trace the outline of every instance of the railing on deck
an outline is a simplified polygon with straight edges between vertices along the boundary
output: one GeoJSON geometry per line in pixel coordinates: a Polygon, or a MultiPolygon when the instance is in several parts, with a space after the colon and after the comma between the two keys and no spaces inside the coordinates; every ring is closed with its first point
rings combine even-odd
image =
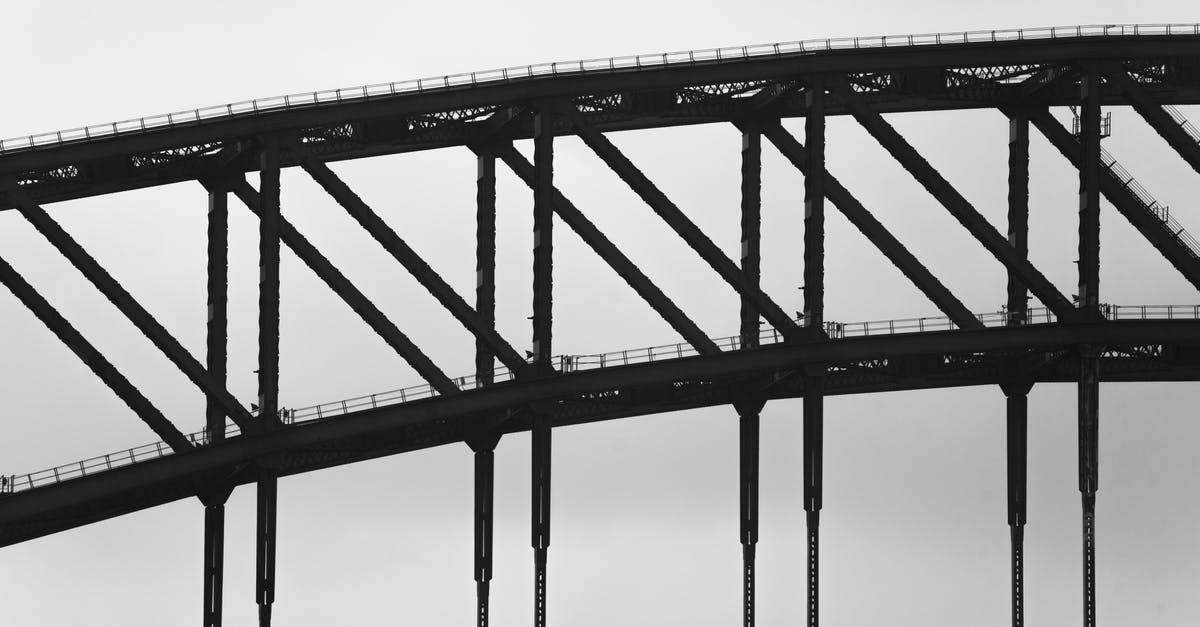
{"type": "Polygon", "coordinates": [[[1146,210],[1150,212],[1162,223],[1193,257],[1200,259],[1200,242],[1191,234],[1171,215],[1169,207],[1162,204],[1123,167],[1107,150],[1101,149],[1101,160],[1103,164],[1143,205],[1146,210]]]}
{"type": "MultiPolygon", "coordinates": [[[[27,474],[0,476],[0,494],[17,492],[48,485],[172,454],[172,449],[166,443],[158,442],[27,474]]],[[[288,410],[281,416],[287,425],[325,419],[363,410],[429,398],[439,395],[428,383],[327,403],[288,410]]],[[[676,343],[657,346],[593,354],[556,356],[554,360],[562,372],[592,370],[688,357],[699,354],[689,343],[676,343]]],[[[884,335],[958,330],[951,319],[944,316],[846,323],[828,322],[824,324],[825,334],[833,340],[884,335]]],[[[1200,305],[1104,305],[1100,308],[1104,318],[1111,321],[1135,320],[1200,319],[1200,305]]],[[[1019,316],[1004,310],[975,315],[987,327],[1003,327],[1023,319],[1025,324],[1052,324],[1058,320],[1048,308],[1030,308],[1019,316]]],[[[742,348],[741,336],[730,336],[713,340],[725,352],[742,348]]],[[[774,328],[760,332],[759,343],[764,346],[780,343],[785,338],[774,328]]],[[[474,375],[455,378],[454,382],[464,391],[481,387],[474,375]]],[[[495,383],[512,381],[515,377],[509,369],[499,366],[495,372],[495,383]]],[[[202,431],[187,435],[190,442],[202,445],[208,443],[208,434],[202,431]]],[[[226,438],[241,435],[236,424],[226,424],[226,438]]]]}
{"type": "Polygon", "coordinates": [[[855,49],[987,43],[1063,38],[1141,36],[1200,35],[1200,23],[1174,24],[1092,25],[968,31],[963,32],[812,39],[799,41],[527,65],[484,71],[270,97],[0,140],[0,153],[23,151],[178,126],[193,126],[227,118],[251,116],[269,112],[319,106],[406,94],[448,90],[486,84],[514,82],[551,76],[604,73],[622,70],[665,67],[855,49]]]}

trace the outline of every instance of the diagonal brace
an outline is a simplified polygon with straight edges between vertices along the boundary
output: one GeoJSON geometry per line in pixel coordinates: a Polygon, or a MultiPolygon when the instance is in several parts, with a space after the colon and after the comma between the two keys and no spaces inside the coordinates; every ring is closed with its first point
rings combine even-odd
{"type": "MultiPolygon", "coordinates": [[[[625,280],[628,285],[640,296],[677,332],[701,354],[709,355],[721,352],[714,342],[627,257],[588,219],[559,190],[555,189],[553,206],[555,213],[625,280]]],[[[535,182],[533,165],[510,144],[495,149],[497,155],[531,188],[535,182]]]]}
{"type": "Polygon", "coordinates": [[[796,336],[800,330],[799,326],[774,302],[759,288],[753,284],[739,268],[660,190],[600,132],[584,119],[577,111],[570,109],[568,114],[580,138],[686,242],[743,298],[753,305],[769,323],[789,338],[796,336]]]}
{"type": "Polygon", "coordinates": [[[126,378],[11,266],[4,260],[0,258],[0,281],[110,388],[131,409],[176,452],[182,452],[193,448],[184,435],[126,378]]]}
{"type": "MultiPolygon", "coordinates": [[[[961,329],[978,329],[984,326],[966,306],[947,288],[854,197],[839,181],[826,171],[825,176],[825,195],[880,251],[942,311],[961,329]]],[[[806,150],[782,125],[775,123],[764,127],[763,132],[782,154],[807,177],[806,150]]]]}
{"type": "Polygon", "coordinates": [[[506,341],[439,275],[344,182],[324,163],[310,157],[303,160],[302,167],[315,180],[378,242],[411,274],[465,327],[480,340],[513,372],[518,372],[526,365],[522,356],[506,341]]]}
{"type": "MultiPolygon", "coordinates": [[[[286,220],[280,218],[279,230],[281,240],[316,274],[432,386],[443,396],[458,392],[459,388],[404,334],[322,254],[286,220]]],[[[259,195],[245,179],[235,179],[231,184],[231,189],[246,206],[257,215],[260,211],[259,195]]]]}
{"type": "Polygon", "coordinates": [[[930,164],[876,111],[870,108],[863,98],[852,91],[845,78],[830,81],[834,91],[862,126],[936,199],[998,260],[1024,283],[1032,293],[1056,314],[1060,320],[1074,319],[1078,315],[1075,307],[1041,272],[1015,250],[1009,242],[930,164]]]}
{"type": "Polygon", "coordinates": [[[1133,107],[1158,134],[1196,171],[1200,173],[1200,143],[1193,137],[1148,94],[1130,78],[1122,68],[1106,74],[1109,82],[1122,91],[1128,98],[1133,107]]]}
{"type": "Polygon", "coordinates": [[[211,400],[216,401],[240,428],[245,429],[252,423],[252,417],[225,388],[143,307],[73,238],[39,206],[21,190],[9,189],[8,195],[25,218],[149,339],[211,400]]]}
{"type": "MultiPolygon", "coordinates": [[[[1200,260],[1188,249],[1162,220],[1147,207],[1110,168],[1102,168],[1100,179],[1100,191],[1104,196],[1193,286],[1200,288],[1200,260]]],[[[1082,150],[1079,143],[1068,130],[1051,115],[1045,108],[1030,112],[1030,120],[1039,130],[1076,168],[1080,167],[1082,150]]]]}

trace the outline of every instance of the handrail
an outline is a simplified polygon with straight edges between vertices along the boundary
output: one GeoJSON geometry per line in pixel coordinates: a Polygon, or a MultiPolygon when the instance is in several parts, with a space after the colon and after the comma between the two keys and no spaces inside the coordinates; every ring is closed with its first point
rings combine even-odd
{"type": "Polygon", "coordinates": [[[254,116],[277,111],[316,107],[406,94],[453,90],[480,85],[542,79],[547,77],[651,69],[671,66],[734,62],[748,59],[832,52],[841,50],[988,43],[1062,38],[1148,36],[1200,35],[1200,23],[1161,24],[1085,25],[901,35],[809,39],[787,42],[536,64],[426,78],[276,96],[224,104],[0,140],[0,154],[26,151],[180,126],[194,126],[230,118],[254,116]]]}
{"type": "Polygon", "coordinates": [[[1200,242],[1190,233],[1171,215],[1169,207],[1162,204],[1125,169],[1112,155],[1102,148],[1101,153],[1101,160],[1103,164],[1118,180],[1124,187],[1128,189],[1143,206],[1157,218],[1185,248],[1191,256],[1200,259],[1200,242]]]}
{"type": "MultiPolygon", "coordinates": [[[[0,496],[44,486],[173,454],[171,447],[163,442],[156,442],[27,474],[0,476],[0,496]]],[[[427,383],[388,391],[295,409],[289,409],[281,417],[286,425],[326,419],[366,409],[398,404],[437,396],[438,392],[427,383]]],[[[664,345],[584,355],[563,355],[553,358],[561,372],[591,370],[693,356],[699,354],[689,343],[677,343],[664,345]]],[[[822,329],[831,340],[894,334],[951,331],[958,328],[947,315],[847,323],[827,322],[822,329]]],[[[1200,305],[1106,305],[1101,305],[1101,315],[1108,321],[1129,320],[1200,319],[1200,305]]],[[[1047,324],[1056,322],[1057,318],[1049,308],[1039,307],[1020,312],[1000,311],[976,314],[976,318],[987,327],[1002,327],[1014,324],[1047,324]]],[[[784,341],[783,335],[773,328],[759,332],[759,345],[779,344],[784,341]]],[[[743,343],[740,335],[714,339],[719,348],[729,351],[742,349],[743,343]]],[[[482,387],[476,377],[472,375],[453,379],[463,391],[482,387]]],[[[512,381],[515,377],[509,369],[499,365],[494,373],[496,383],[512,381]]],[[[195,445],[209,444],[209,433],[201,431],[185,436],[195,445]]],[[[227,438],[242,434],[237,425],[227,422],[225,433],[227,438]]]]}

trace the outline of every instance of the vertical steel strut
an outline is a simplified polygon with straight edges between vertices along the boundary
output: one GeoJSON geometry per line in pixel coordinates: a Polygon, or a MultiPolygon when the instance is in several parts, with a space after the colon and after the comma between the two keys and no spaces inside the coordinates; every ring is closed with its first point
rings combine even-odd
{"type": "Polygon", "coordinates": [[[534,603],[534,627],[545,627],[547,619],[547,552],[550,540],[551,476],[551,431],[549,417],[542,413],[535,413],[531,431],[532,451],[532,546],[535,552],[534,603]]]}
{"type": "MultiPolygon", "coordinates": [[[[748,399],[736,405],[739,415],[739,472],[740,540],[743,547],[743,626],[748,627],[755,625],[755,551],[758,533],[758,523],[760,416],[762,402],[756,399],[748,399]]],[[[750,285],[759,289],[761,269],[761,133],[756,125],[748,123],[742,131],[741,166],[741,269],[750,285]]],[[[740,334],[743,348],[753,348],[759,345],[759,313],[752,300],[742,297],[740,307],[740,334]]]]}
{"type": "MultiPolygon", "coordinates": [[[[807,145],[805,176],[804,286],[805,325],[813,335],[823,335],[824,317],[824,202],[826,191],[824,85],[819,76],[809,80],[805,96],[805,139],[807,145]]],[[[822,497],[823,415],[823,369],[806,371],[803,404],[804,501],[806,513],[807,541],[807,626],[816,627],[819,622],[819,517],[822,497]]]]}
{"type": "Polygon", "coordinates": [[[259,627],[268,627],[271,623],[271,612],[274,599],[276,550],[277,477],[269,469],[261,469],[257,485],[256,574],[256,601],[259,607],[259,627]]]}
{"type": "MultiPolygon", "coordinates": [[[[1011,574],[1011,618],[1013,627],[1021,627],[1024,623],[1023,583],[1023,534],[1026,517],[1027,421],[1027,394],[1032,385],[1020,377],[1020,373],[1014,373],[1015,377],[1002,386],[1006,399],[1008,523],[1010,527],[1011,574]]],[[[1025,111],[1015,111],[1010,118],[1009,155],[1008,235],[1009,243],[1023,260],[1028,258],[1028,233],[1029,117],[1025,111]]],[[[1010,270],[1008,274],[1007,295],[1008,326],[1019,326],[1027,323],[1027,304],[1028,292],[1018,276],[1010,270]]]]}
{"type": "MultiPolygon", "coordinates": [[[[208,305],[206,367],[211,377],[222,387],[226,387],[227,371],[228,231],[228,191],[225,187],[209,188],[208,197],[207,295],[208,305]]],[[[224,534],[224,494],[219,502],[213,501],[205,502],[203,627],[220,627],[222,623],[224,534]]],[[[208,397],[206,408],[206,437],[208,445],[224,441],[226,415],[219,403],[208,397]]]]}
{"type": "Polygon", "coordinates": [[[552,352],[552,284],[553,242],[552,235],[554,198],[553,175],[553,144],[555,109],[548,103],[537,111],[534,118],[534,167],[535,171],[533,236],[533,359],[537,368],[542,369],[550,367],[552,352]]]}
{"type": "Polygon", "coordinates": [[[1083,622],[1086,627],[1094,627],[1096,623],[1096,601],[1095,597],[1096,579],[1095,546],[1095,496],[1098,489],[1098,435],[1099,347],[1086,345],[1080,347],[1080,377],[1078,387],[1079,417],[1079,474],[1082,503],[1083,603],[1083,622]]]}
{"type": "Polygon", "coordinates": [[[1099,258],[1101,147],[1100,71],[1094,62],[1089,62],[1081,78],[1081,108],[1080,112],[1081,150],[1079,197],[1079,258],[1078,305],[1083,311],[1085,319],[1097,319],[1099,312],[1099,258]]]}
{"type": "MultiPolygon", "coordinates": [[[[494,448],[498,440],[498,435],[473,441],[475,482],[474,575],[477,586],[477,627],[487,627],[489,620],[489,588],[492,572],[494,475],[494,448]]],[[[476,311],[487,326],[494,329],[495,321],[496,196],[495,155],[488,152],[479,152],[477,159],[477,239],[476,256],[477,268],[476,311]]],[[[476,376],[479,387],[494,383],[494,358],[485,341],[476,336],[476,376]]]]}

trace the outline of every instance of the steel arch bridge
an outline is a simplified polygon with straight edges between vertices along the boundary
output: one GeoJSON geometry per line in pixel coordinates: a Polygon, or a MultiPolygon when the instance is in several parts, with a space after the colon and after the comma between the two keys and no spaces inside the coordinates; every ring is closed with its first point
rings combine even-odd
{"type": "Polygon", "coordinates": [[[0,141],[0,209],[16,210],[176,365],[207,398],[207,429],[185,435],[17,272],[0,258],[0,280],[162,439],[158,442],[0,481],[0,547],[195,496],[205,507],[204,625],[220,625],[225,500],[238,485],[257,484],[257,596],[261,624],[270,624],[274,591],[276,482],[280,477],[461,441],[475,450],[475,565],[479,625],[487,624],[492,548],[493,450],[504,433],[532,432],[535,624],[545,625],[547,553],[550,541],[551,436],[553,427],[704,406],[733,405],[740,416],[740,539],[744,548],[744,623],[753,625],[759,411],[771,399],[803,398],[804,496],[808,530],[808,625],[818,624],[818,533],[822,496],[822,413],[826,395],[998,384],[1007,396],[1008,522],[1012,531],[1012,623],[1023,624],[1023,528],[1025,520],[1026,394],[1038,382],[1077,382],[1079,394],[1079,486],[1082,497],[1084,625],[1095,625],[1095,512],[1099,381],[1200,381],[1200,306],[1111,305],[1099,298],[1099,201],[1103,196],[1192,285],[1200,288],[1200,245],[1105,149],[1105,107],[1131,107],[1199,174],[1200,135],[1172,105],[1200,103],[1200,24],[1075,27],[822,40],[538,65],[258,100],[0,141]],[[55,202],[186,181],[201,183],[208,196],[208,336],[203,362],[189,352],[42,208],[55,202]],[[973,314],[825,168],[826,116],[851,116],[1007,270],[1007,307],[995,314],[973,314]],[[422,385],[286,412],[278,406],[280,245],[286,245],[426,380],[422,385]],[[477,285],[474,305],[467,302],[326,165],[332,161],[463,146],[477,154],[477,285]],[[735,337],[711,339],[554,185],[554,139],[575,134],[741,297],[741,328],[735,337]],[[301,167],[476,338],[475,373],[449,377],[280,213],[280,169],[301,167]],[[731,260],[606,136],[607,132],[695,124],[733,124],[742,132],[741,259],[731,260]],[[681,336],[679,343],[593,355],[555,355],[553,348],[553,216],[570,228],[681,336]],[[997,230],[887,121],[884,113],[995,108],[1009,119],[1007,235],[997,230]],[[940,310],[943,317],[856,323],[827,320],[824,305],[824,224],[828,200],[940,310]],[[1078,293],[1068,297],[1028,260],[1030,125],[1078,168],[1078,293]],[[760,156],[764,137],[804,174],[803,312],[788,315],[760,286],[760,156]],[[513,170],[534,192],[532,350],[519,350],[495,331],[496,160],[513,170]],[[259,397],[255,408],[244,408],[227,390],[228,195],[232,194],[259,217],[259,397]],[[804,145],[779,122],[796,116],[805,120],[804,145]],[[1072,107],[1076,127],[1067,129],[1050,108],[1072,107]],[[512,146],[521,138],[534,141],[532,163],[512,146]],[[258,190],[245,178],[258,171],[258,190]]]}

